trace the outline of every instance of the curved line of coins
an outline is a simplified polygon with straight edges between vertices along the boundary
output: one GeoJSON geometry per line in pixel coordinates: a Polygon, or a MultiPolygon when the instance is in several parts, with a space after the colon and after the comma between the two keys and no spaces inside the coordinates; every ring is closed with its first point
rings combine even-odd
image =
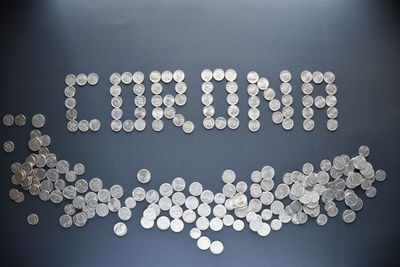
{"type": "MultiPolygon", "coordinates": [[[[238,86],[236,82],[237,74],[233,69],[225,70],[218,68],[213,71],[205,68],[201,73],[203,95],[201,99],[203,106],[203,128],[208,129],[216,128],[221,130],[227,128],[238,129],[240,122],[237,117],[240,111],[238,106],[239,98],[237,94],[238,86]],[[213,105],[213,88],[212,79],[219,82],[226,79],[227,101],[229,105],[228,110],[229,117],[228,121],[222,116],[214,119],[215,109],[213,105]]],[[[112,119],[111,128],[115,133],[122,129],[126,132],[131,132],[135,129],[142,132],[146,126],[145,118],[146,112],[144,107],[146,103],[144,81],[144,74],[139,71],[134,73],[128,72],[120,73],[112,73],[109,80],[112,85],[110,89],[112,110],[111,115],[112,119]],[[133,91],[136,96],[134,101],[136,108],[134,113],[136,120],[130,120],[120,121],[123,115],[121,107],[123,102],[120,96],[122,90],[119,85],[121,82],[126,85],[135,82],[133,91]]],[[[195,130],[193,122],[186,120],[182,114],[177,114],[174,105],[182,106],[186,104],[187,98],[185,94],[188,85],[184,82],[185,74],[181,69],[173,72],[167,70],[162,72],[154,71],[150,73],[149,78],[152,83],[151,88],[153,95],[151,101],[153,107],[152,114],[153,118],[152,127],[154,131],[161,132],[164,126],[162,118],[172,119],[174,125],[182,128],[185,133],[191,133],[195,130]],[[162,97],[163,86],[161,80],[165,85],[175,81],[176,96],[169,94],[162,97]]],[[[281,100],[277,99],[274,89],[270,88],[268,78],[260,77],[256,71],[250,71],[247,75],[247,80],[249,84],[247,88],[249,109],[248,114],[249,120],[248,127],[251,132],[257,132],[260,128],[260,112],[258,108],[260,104],[259,92],[261,89],[272,113],[272,121],[276,124],[281,124],[285,130],[291,130],[294,126],[293,116],[294,112],[292,105],[294,99],[291,95],[292,87],[290,83],[292,75],[288,70],[282,70],[279,75],[281,81],[280,90],[282,94],[281,100]]],[[[323,74],[318,71],[312,72],[304,71],[299,75],[303,83],[301,87],[303,94],[302,103],[303,129],[309,132],[315,128],[313,105],[320,110],[328,105],[326,113],[328,118],[326,125],[329,131],[335,131],[338,127],[338,114],[336,93],[335,76],[332,72],[328,71],[323,74]],[[311,96],[315,88],[311,83],[318,85],[325,81],[326,97],[319,95],[315,97],[311,96]]],[[[81,131],[86,133],[89,129],[95,132],[101,129],[101,122],[97,119],[77,121],[78,112],[75,107],[77,103],[74,97],[76,92],[75,85],[82,87],[87,84],[97,85],[99,77],[95,72],[88,75],[82,74],[75,75],[70,74],[65,77],[65,82],[67,86],[64,90],[66,107],[67,129],[71,132],[81,131]]]]}
{"type": "MultiPolygon", "coordinates": [[[[194,182],[187,186],[184,178],[178,176],[169,183],[162,183],[157,190],[146,190],[140,186],[133,188],[131,195],[121,202],[125,190],[119,185],[114,185],[106,190],[100,178],[92,178],[89,182],[79,177],[85,173],[85,166],[79,162],[72,167],[67,160],[58,160],[56,155],[48,150],[52,139],[35,128],[30,134],[28,145],[32,152],[22,163],[15,162],[11,165],[12,183],[42,200],[59,204],[65,199],[72,201],[64,206],[64,214],[59,217],[61,227],[68,228],[74,225],[82,228],[93,216],[105,217],[111,212],[116,212],[121,221],[115,224],[114,231],[117,236],[127,235],[127,225],[123,222],[130,219],[137,202],[146,201],[148,205],[144,210],[140,222],[143,228],[149,229],[155,226],[162,230],[170,229],[174,232],[184,231],[185,223],[194,225],[188,234],[194,239],[201,250],[209,250],[216,255],[224,251],[223,243],[217,240],[213,241],[203,233],[207,230],[219,231],[226,227],[232,227],[237,231],[242,231],[247,223],[251,231],[267,237],[273,231],[278,231],[285,223],[304,224],[311,218],[315,218],[318,225],[322,226],[326,224],[329,217],[336,217],[340,211],[335,203],[343,201],[348,208],[342,212],[342,218],[347,224],[356,220],[356,212],[363,208],[364,202],[359,195],[363,191],[368,198],[374,198],[378,190],[372,185],[376,181],[385,181],[386,173],[382,170],[375,170],[372,164],[366,160],[371,150],[366,146],[361,146],[355,156],[351,157],[345,154],[334,157],[332,161],[327,159],[322,160],[318,170],[310,163],[305,163],[301,170],[285,173],[280,184],[274,185],[275,170],[270,166],[265,166],[260,170],[253,171],[250,176],[251,184],[249,185],[244,181],[237,181],[235,172],[229,169],[222,172],[221,179],[224,184],[221,191],[216,193],[204,188],[200,182],[194,182]],[[286,207],[283,201],[288,198],[292,201],[286,207]]],[[[24,192],[12,187],[9,191],[9,198],[20,204],[25,199],[24,192]]],[[[140,169],[136,177],[141,184],[148,184],[151,179],[151,172],[146,169],[140,169]]],[[[40,221],[38,215],[33,213],[27,219],[29,224],[34,225],[40,221]]]]}

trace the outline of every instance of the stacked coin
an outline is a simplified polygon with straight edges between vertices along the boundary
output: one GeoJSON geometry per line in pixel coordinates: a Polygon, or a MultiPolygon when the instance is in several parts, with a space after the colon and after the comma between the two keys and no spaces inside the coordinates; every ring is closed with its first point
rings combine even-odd
{"type": "MultiPolygon", "coordinates": [[[[74,86],[78,85],[78,86],[82,87],[88,84],[92,86],[98,84],[99,76],[95,73],[91,73],[88,75],[80,73],[76,76],[73,74],[68,74],[65,79],[66,86],[64,90],[64,94],[66,97],[65,102],[65,106],[67,109],[66,113],[66,117],[68,121],[67,126],[68,131],[73,132],[77,132],[78,130],[81,132],[86,132],[90,130],[94,132],[100,131],[101,126],[101,122],[97,119],[93,119],[89,121],[84,119],[79,121],[77,120],[78,114],[76,107],[77,103],[75,96],[76,92],[76,88],[74,86]]],[[[44,123],[44,119],[38,114],[32,118],[32,123],[35,127],[40,128],[44,123]]]]}
{"type": "Polygon", "coordinates": [[[326,105],[328,107],[326,112],[328,119],[327,124],[327,128],[329,131],[333,131],[337,130],[338,126],[337,115],[338,117],[338,111],[336,107],[337,99],[335,95],[337,91],[337,87],[334,83],[335,79],[335,75],[329,71],[323,74],[318,71],[312,73],[306,70],[301,73],[300,77],[303,83],[302,86],[302,91],[304,95],[302,99],[303,108],[302,113],[304,119],[303,124],[303,129],[307,131],[311,131],[315,128],[315,123],[313,119],[314,113],[312,107],[314,106],[319,109],[323,109],[326,105]],[[315,98],[311,96],[314,90],[312,82],[317,85],[322,84],[324,81],[326,85],[325,87],[326,97],[319,95],[315,97],[315,98]]]}
{"type": "MultiPolygon", "coordinates": [[[[285,173],[280,183],[275,184],[275,170],[270,166],[265,166],[260,170],[253,171],[250,176],[251,184],[237,180],[236,172],[229,169],[222,172],[221,177],[223,184],[220,192],[215,193],[207,189],[199,182],[192,182],[189,186],[183,177],[176,177],[170,182],[161,184],[158,190],[135,187],[130,195],[123,202],[124,190],[121,185],[113,185],[109,189],[105,188],[101,179],[96,177],[88,181],[76,177],[85,174],[85,167],[81,162],[72,166],[67,160],[59,160],[49,149],[51,138],[36,129],[31,132],[28,146],[32,151],[23,163],[14,162],[11,166],[13,184],[43,200],[58,204],[65,200],[64,213],[58,220],[63,228],[86,226],[88,220],[96,216],[104,217],[111,213],[116,213],[121,221],[116,224],[113,229],[116,235],[123,236],[127,233],[127,225],[123,222],[130,219],[137,202],[146,202],[147,206],[142,213],[140,222],[143,228],[150,229],[155,225],[160,229],[181,232],[185,229],[185,224],[193,224],[190,234],[201,250],[209,250],[215,254],[222,253],[224,247],[221,241],[212,241],[206,236],[202,235],[202,231],[210,230],[214,232],[220,231],[225,227],[231,227],[236,231],[242,231],[247,223],[251,231],[265,237],[273,231],[279,231],[285,223],[304,224],[311,218],[315,218],[317,225],[324,226],[330,217],[339,215],[339,206],[335,203],[343,201],[347,207],[342,213],[342,218],[345,223],[352,223],[356,218],[356,212],[363,208],[364,202],[357,192],[357,187],[364,191],[368,198],[374,198],[378,190],[372,185],[376,181],[385,181],[386,173],[382,170],[375,170],[371,163],[367,161],[370,151],[369,147],[361,145],[356,156],[351,157],[345,154],[334,157],[332,161],[325,159],[320,162],[319,171],[310,163],[305,163],[301,170],[285,173]]],[[[140,169],[136,176],[141,185],[151,182],[151,172],[146,169],[140,169]]],[[[9,190],[9,198],[18,203],[24,201],[24,194],[14,187],[9,190]]],[[[28,217],[28,222],[33,225],[40,220],[35,213],[28,217]]]]}
{"type": "Polygon", "coordinates": [[[203,114],[205,117],[203,123],[204,128],[209,130],[215,127],[220,130],[225,129],[227,125],[229,128],[233,130],[238,128],[240,123],[237,117],[240,111],[238,106],[237,106],[239,99],[238,95],[236,93],[238,89],[238,85],[235,81],[237,77],[237,72],[233,69],[229,69],[225,71],[219,68],[218,68],[213,71],[209,69],[204,69],[201,73],[201,79],[203,80],[202,87],[203,94],[201,100],[204,106],[203,109],[203,114]],[[219,82],[224,80],[228,81],[227,82],[225,87],[228,94],[227,98],[228,108],[227,112],[229,116],[228,120],[221,116],[214,119],[215,109],[212,105],[214,99],[212,94],[214,86],[212,80],[219,82]]]}

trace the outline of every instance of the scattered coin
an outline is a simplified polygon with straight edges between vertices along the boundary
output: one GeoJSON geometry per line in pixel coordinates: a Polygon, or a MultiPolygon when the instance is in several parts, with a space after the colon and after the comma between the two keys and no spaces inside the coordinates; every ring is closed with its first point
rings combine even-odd
{"type": "Polygon", "coordinates": [[[27,218],[28,223],[31,225],[37,225],[39,221],[39,218],[37,214],[33,213],[31,214],[29,214],[27,218]]]}
{"type": "Polygon", "coordinates": [[[6,141],[3,145],[3,150],[8,153],[12,152],[13,151],[14,151],[15,146],[13,142],[11,141],[6,141]]]}

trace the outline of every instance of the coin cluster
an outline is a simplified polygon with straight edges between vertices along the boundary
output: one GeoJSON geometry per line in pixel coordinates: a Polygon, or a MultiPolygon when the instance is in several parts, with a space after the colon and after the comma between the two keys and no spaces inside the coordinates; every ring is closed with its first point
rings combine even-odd
{"type": "Polygon", "coordinates": [[[142,131],[146,128],[146,123],[144,119],[146,115],[146,111],[144,107],[146,104],[146,98],[144,95],[145,90],[144,81],[144,73],[138,71],[134,73],[129,72],[125,72],[121,74],[117,73],[112,73],[109,80],[112,85],[109,90],[112,97],[111,101],[111,105],[113,108],[111,112],[112,121],[111,124],[111,128],[114,132],[118,132],[122,130],[122,129],[126,132],[131,132],[135,129],[138,131],[142,131]],[[135,120],[129,119],[122,121],[123,113],[122,107],[123,101],[121,96],[122,90],[121,85],[120,87],[121,81],[125,85],[130,85],[133,81],[134,85],[132,90],[135,96],[134,102],[135,106],[135,109],[133,113],[135,117],[135,120]]]}
{"type": "Polygon", "coordinates": [[[303,108],[302,113],[303,119],[304,117],[303,126],[304,130],[308,131],[312,131],[315,127],[315,123],[313,119],[314,114],[313,105],[318,109],[322,109],[326,106],[328,107],[326,111],[328,119],[326,124],[328,131],[336,131],[338,127],[338,122],[337,118],[338,114],[338,109],[336,108],[337,100],[336,96],[337,88],[335,84],[335,76],[333,72],[328,71],[323,74],[319,70],[312,73],[306,70],[301,73],[302,87],[302,91],[304,95],[302,99],[303,108]],[[324,82],[326,85],[325,87],[326,97],[319,95],[315,97],[311,96],[314,90],[314,86],[311,82],[318,85],[324,82]]]}
{"type": "MultiPolygon", "coordinates": [[[[32,153],[21,163],[16,162],[11,165],[12,183],[22,189],[13,188],[9,190],[9,198],[18,203],[24,200],[24,191],[45,201],[64,205],[64,214],[59,217],[59,223],[64,228],[85,226],[90,219],[96,216],[104,217],[114,212],[121,221],[115,224],[113,230],[117,236],[125,236],[128,230],[126,223],[132,216],[132,211],[139,202],[146,202],[146,208],[141,212],[140,224],[145,229],[156,227],[164,231],[182,232],[187,224],[190,228],[189,236],[196,241],[198,248],[216,254],[223,253],[224,244],[218,240],[213,241],[203,233],[209,229],[213,232],[221,231],[225,227],[231,227],[236,231],[242,231],[246,225],[254,232],[263,237],[281,229],[284,224],[291,222],[295,224],[304,224],[311,219],[315,219],[317,225],[324,226],[330,218],[336,217],[339,213],[339,202],[343,202],[348,207],[340,213],[344,223],[352,223],[356,218],[356,213],[363,208],[364,202],[360,194],[363,192],[369,198],[375,197],[377,190],[373,182],[386,180],[386,173],[382,170],[375,170],[372,164],[367,160],[371,150],[366,146],[361,146],[357,154],[352,157],[345,154],[339,155],[330,160],[324,158],[317,167],[310,163],[305,163],[300,170],[285,173],[279,183],[275,181],[275,170],[270,166],[265,166],[259,170],[253,171],[249,177],[251,182],[239,181],[235,172],[229,169],[222,172],[221,178],[223,185],[220,192],[214,192],[206,188],[199,182],[187,183],[183,177],[174,177],[171,182],[165,182],[156,189],[145,190],[142,186],[135,186],[123,200],[126,191],[119,185],[112,185],[108,190],[100,178],[96,177],[88,180],[79,177],[85,174],[85,167],[81,162],[73,165],[50,152],[51,138],[36,129],[30,133],[28,145],[32,153]]],[[[152,178],[149,169],[140,169],[135,177],[140,184],[148,184],[152,178]]],[[[37,214],[30,214],[27,219],[30,225],[36,225],[39,221],[37,214]]]]}
{"type": "Polygon", "coordinates": [[[209,69],[204,69],[201,73],[201,78],[203,81],[201,88],[202,88],[203,94],[201,100],[204,106],[203,111],[204,118],[203,123],[204,128],[210,130],[214,128],[214,127],[220,130],[225,129],[227,125],[228,128],[234,130],[238,128],[240,123],[239,119],[237,118],[240,112],[240,110],[237,105],[239,101],[239,97],[236,93],[238,89],[238,85],[235,81],[237,77],[237,72],[233,69],[229,69],[225,71],[222,69],[218,68],[213,71],[209,69]],[[229,115],[229,119],[227,121],[225,117],[220,116],[214,119],[215,109],[212,104],[214,100],[212,94],[214,87],[212,80],[219,82],[225,80],[227,81],[225,87],[228,94],[226,99],[228,104],[227,114],[229,115]]]}
{"type": "Polygon", "coordinates": [[[64,90],[64,94],[66,98],[64,104],[67,109],[66,113],[66,117],[68,121],[67,126],[68,131],[73,132],[77,132],[78,130],[81,132],[88,132],[90,129],[93,133],[99,131],[101,127],[101,122],[97,119],[93,119],[89,121],[84,119],[78,121],[78,113],[76,108],[77,102],[75,96],[76,92],[76,88],[74,86],[82,87],[88,84],[92,86],[97,85],[99,78],[98,74],[94,73],[86,74],[81,73],[76,76],[73,74],[68,74],[65,78],[65,84],[67,85],[64,90]]]}
{"type": "Polygon", "coordinates": [[[152,114],[153,120],[152,125],[152,129],[157,132],[161,132],[164,126],[163,117],[169,120],[171,120],[176,127],[182,127],[183,132],[189,134],[194,131],[194,125],[192,121],[186,120],[182,114],[176,112],[175,105],[181,107],[185,105],[187,101],[186,93],[187,87],[186,83],[184,82],[185,74],[182,70],[175,70],[174,72],[167,70],[160,72],[155,70],[150,73],[149,78],[152,84],[151,87],[152,96],[151,103],[153,107],[152,114]],[[175,86],[174,89],[176,93],[175,96],[171,94],[166,94],[161,96],[164,90],[163,84],[166,85],[170,84],[171,82],[175,82],[175,86]]]}

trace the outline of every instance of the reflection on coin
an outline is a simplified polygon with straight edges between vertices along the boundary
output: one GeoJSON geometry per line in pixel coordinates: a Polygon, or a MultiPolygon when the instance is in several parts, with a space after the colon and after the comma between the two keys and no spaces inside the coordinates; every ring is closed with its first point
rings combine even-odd
{"type": "Polygon", "coordinates": [[[98,74],[94,73],[90,73],[87,78],[87,81],[89,85],[93,85],[92,86],[97,84],[99,79],[99,78],[98,74]]]}
{"type": "Polygon", "coordinates": [[[259,130],[260,128],[260,122],[257,120],[250,120],[248,124],[248,127],[251,132],[255,132],[259,130]]]}
{"type": "Polygon", "coordinates": [[[101,124],[99,120],[97,119],[92,119],[91,121],[90,119],[89,126],[90,130],[94,132],[96,132],[100,130],[101,126],[101,124]]]}
{"type": "Polygon", "coordinates": [[[304,130],[309,131],[313,130],[314,128],[314,120],[310,119],[305,119],[303,122],[303,126],[304,130]]]}
{"type": "Polygon", "coordinates": [[[149,182],[151,179],[151,174],[149,170],[147,169],[140,169],[137,174],[137,178],[139,182],[144,184],[149,182]]]}
{"type": "Polygon", "coordinates": [[[304,71],[302,71],[301,75],[301,79],[304,83],[308,83],[312,81],[313,76],[311,72],[306,70],[304,71]]]}
{"type": "Polygon", "coordinates": [[[225,118],[223,117],[217,117],[215,120],[215,127],[220,130],[224,129],[226,127],[227,123],[225,118]]]}
{"type": "Polygon", "coordinates": [[[228,128],[229,128],[233,130],[238,128],[240,123],[239,119],[236,117],[230,117],[227,122],[228,128]]]}
{"type": "Polygon", "coordinates": [[[254,71],[250,71],[247,75],[247,79],[249,83],[254,84],[258,82],[259,77],[258,73],[257,73],[254,71]]]}
{"type": "Polygon", "coordinates": [[[25,125],[26,121],[26,117],[22,114],[19,114],[15,116],[15,125],[20,127],[25,125]]]}
{"type": "Polygon", "coordinates": [[[338,127],[338,121],[335,119],[329,119],[327,122],[327,129],[330,131],[336,131],[338,127]]]}
{"type": "Polygon", "coordinates": [[[290,72],[286,70],[284,70],[280,72],[280,80],[284,83],[288,83],[291,79],[292,76],[290,72]]]}
{"type": "Polygon", "coordinates": [[[294,123],[293,119],[289,118],[284,118],[282,122],[282,125],[283,129],[287,130],[291,130],[293,128],[294,124],[294,123]]]}
{"type": "Polygon", "coordinates": [[[214,70],[213,73],[213,78],[217,81],[221,81],[225,78],[225,74],[224,70],[223,70],[219,68],[218,68],[214,70]]]}
{"type": "Polygon", "coordinates": [[[203,121],[203,125],[205,129],[211,129],[213,128],[215,123],[214,124],[214,119],[211,117],[206,117],[203,121]]]}
{"type": "Polygon", "coordinates": [[[207,82],[211,81],[213,77],[213,73],[212,72],[210,69],[204,69],[201,73],[201,77],[203,81],[207,82]]]}
{"type": "Polygon", "coordinates": [[[229,69],[225,71],[225,76],[226,80],[231,82],[232,81],[236,80],[237,76],[237,74],[235,70],[233,69],[229,69]]]}
{"type": "Polygon", "coordinates": [[[210,245],[210,249],[211,253],[215,254],[216,255],[221,254],[223,252],[224,248],[223,243],[219,241],[213,241],[210,245]]]}
{"type": "Polygon", "coordinates": [[[322,83],[322,82],[324,79],[324,77],[322,73],[318,71],[316,71],[311,75],[313,76],[312,79],[314,83],[318,84],[322,83]]]}
{"type": "Polygon", "coordinates": [[[206,250],[210,248],[211,242],[209,238],[205,236],[201,236],[197,241],[197,246],[202,250],[206,250]]]}

